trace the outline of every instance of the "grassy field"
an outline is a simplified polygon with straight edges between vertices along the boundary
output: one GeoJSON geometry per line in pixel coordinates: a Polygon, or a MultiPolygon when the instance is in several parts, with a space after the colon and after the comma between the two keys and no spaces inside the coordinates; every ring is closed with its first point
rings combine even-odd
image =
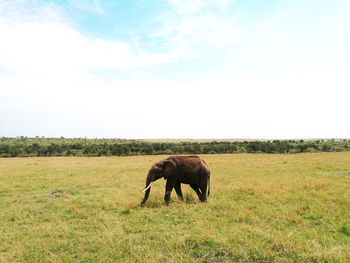
{"type": "Polygon", "coordinates": [[[152,163],[166,156],[105,157],[95,158],[76,157],[0,159],[0,262],[186,262],[350,262],[350,152],[337,153],[314,153],[290,155],[244,154],[203,156],[211,170],[211,194],[207,203],[201,204],[191,188],[183,184],[185,203],[178,201],[174,191],[169,208],[163,205],[165,182],[161,179],[153,184],[149,200],[144,207],[138,207],[144,193],[137,191],[145,185],[145,178],[152,163]],[[50,194],[57,189],[71,190],[71,192],[50,194]]]}

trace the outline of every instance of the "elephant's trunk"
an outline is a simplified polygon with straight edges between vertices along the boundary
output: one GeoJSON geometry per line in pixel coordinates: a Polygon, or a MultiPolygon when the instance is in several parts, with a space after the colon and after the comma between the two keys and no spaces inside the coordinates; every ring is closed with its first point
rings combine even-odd
{"type": "Polygon", "coordinates": [[[144,191],[146,191],[144,197],[144,198],[141,203],[141,206],[146,202],[148,198],[150,193],[150,189],[153,179],[149,171],[146,181],[146,185],[143,190],[144,191]]]}

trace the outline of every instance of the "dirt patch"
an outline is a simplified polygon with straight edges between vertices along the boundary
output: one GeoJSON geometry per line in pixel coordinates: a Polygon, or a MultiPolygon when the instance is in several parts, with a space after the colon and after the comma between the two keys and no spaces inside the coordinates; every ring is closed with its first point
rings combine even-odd
{"type": "Polygon", "coordinates": [[[61,190],[56,190],[51,193],[50,195],[67,194],[72,194],[74,193],[70,190],[66,190],[60,189],[61,190]]]}

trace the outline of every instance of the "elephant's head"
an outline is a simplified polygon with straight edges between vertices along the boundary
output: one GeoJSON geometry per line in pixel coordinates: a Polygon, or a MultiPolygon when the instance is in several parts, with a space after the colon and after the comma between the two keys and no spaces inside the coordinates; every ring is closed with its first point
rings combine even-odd
{"type": "Polygon", "coordinates": [[[146,181],[146,185],[145,187],[141,189],[141,191],[145,191],[145,195],[143,201],[141,202],[141,206],[146,202],[149,196],[151,184],[155,181],[163,177],[165,180],[169,178],[174,172],[177,166],[176,165],[174,161],[167,159],[154,163],[148,173],[146,181]]]}

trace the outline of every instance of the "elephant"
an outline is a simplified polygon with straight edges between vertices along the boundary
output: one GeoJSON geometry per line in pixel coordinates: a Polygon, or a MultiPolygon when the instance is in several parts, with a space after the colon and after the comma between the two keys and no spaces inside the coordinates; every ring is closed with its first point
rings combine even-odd
{"type": "Polygon", "coordinates": [[[183,202],[183,197],[181,189],[181,183],[185,184],[189,184],[198,196],[201,202],[206,202],[207,198],[206,191],[208,185],[208,197],[210,193],[210,171],[207,165],[203,159],[197,156],[171,156],[168,158],[157,162],[153,164],[148,173],[146,180],[146,186],[140,190],[146,193],[140,205],[142,206],[148,199],[152,182],[153,182],[163,177],[166,181],[165,194],[164,200],[166,205],[169,205],[170,197],[173,188],[174,188],[179,199],[183,202]]]}

